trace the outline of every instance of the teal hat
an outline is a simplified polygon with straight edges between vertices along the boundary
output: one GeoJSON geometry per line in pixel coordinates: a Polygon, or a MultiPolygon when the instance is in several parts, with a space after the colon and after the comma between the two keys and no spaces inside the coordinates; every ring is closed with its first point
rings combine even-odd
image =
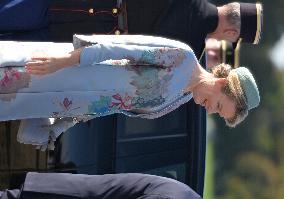
{"type": "Polygon", "coordinates": [[[233,69],[237,74],[242,88],[245,94],[247,102],[248,110],[249,110],[258,106],[260,102],[260,97],[258,88],[254,78],[250,71],[247,68],[243,67],[239,67],[235,69],[233,69]]]}

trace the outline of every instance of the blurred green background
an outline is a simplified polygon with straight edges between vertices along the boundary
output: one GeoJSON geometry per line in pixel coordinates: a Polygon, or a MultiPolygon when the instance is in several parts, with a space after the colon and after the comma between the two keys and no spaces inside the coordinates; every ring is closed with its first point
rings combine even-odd
{"type": "MultiPolygon", "coordinates": [[[[241,124],[233,129],[226,127],[223,120],[213,116],[208,117],[208,137],[206,167],[205,199],[283,199],[284,197],[284,70],[284,0],[262,0],[264,11],[264,27],[261,41],[259,45],[251,45],[243,44],[241,48],[241,56],[240,65],[246,66],[253,72],[258,84],[261,96],[261,105],[256,109],[250,111],[248,118],[241,124]]],[[[214,0],[213,3],[220,5],[233,1],[214,0]]],[[[257,2],[255,1],[241,1],[244,2],[257,2]]]]}

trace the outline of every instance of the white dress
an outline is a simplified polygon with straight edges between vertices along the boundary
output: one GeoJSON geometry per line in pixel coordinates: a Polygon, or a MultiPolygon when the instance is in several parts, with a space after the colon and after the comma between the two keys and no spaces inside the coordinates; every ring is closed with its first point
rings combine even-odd
{"type": "Polygon", "coordinates": [[[0,71],[0,121],[23,119],[18,136],[20,142],[39,145],[46,145],[50,138],[54,140],[61,132],[65,131],[77,122],[81,120],[85,121],[93,118],[117,113],[121,113],[131,117],[138,117],[152,119],[165,115],[191,99],[191,93],[183,93],[191,78],[192,71],[196,66],[198,61],[190,47],[180,42],[159,37],[136,35],[97,35],[93,36],[75,36],[74,43],[75,48],[88,44],[93,44],[83,48],[80,59],[80,64],[43,76],[29,75],[21,65],[31,57],[31,52],[26,53],[21,59],[17,58],[18,62],[11,63],[11,58],[5,58],[5,51],[1,52],[2,60],[0,71]],[[53,125],[48,118],[57,118],[53,125]],[[34,139],[35,130],[37,134],[34,139]]]}

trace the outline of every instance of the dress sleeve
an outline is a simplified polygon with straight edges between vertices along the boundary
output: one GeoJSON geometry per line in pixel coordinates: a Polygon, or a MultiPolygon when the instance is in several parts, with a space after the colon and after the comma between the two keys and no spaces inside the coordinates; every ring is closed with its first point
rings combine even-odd
{"type": "Polygon", "coordinates": [[[122,59],[124,64],[139,65],[149,65],[163,67],[168,67],[180,65],[184,59],[188,56],[194,56],[194,55],[191,49],[187,49],[179,48],[179,46],[173,47],[158,46],[156,47],[150,46],[134,45],[124,44],[104,43],[100,43],[92,46],[83,48],[81,53],[80,60],[80,66],[86,66],[96,64],[104,63],[109,61],[113,61],[112,65],[120,65],[122,59]]]}
{"type": "Polygon", "coordinates": [[[179,46],[179,48],[187,49],[191,48],[186,44],[182,42],[175,40],[162,37],[146,35],[74,35],[73,38],[73,42],[76,43],[90,44],[105,43],[121,44],[132,45],[146,46],[153,47],[162,47],[160,46],[169,47],[174,47],[179,46]]]}

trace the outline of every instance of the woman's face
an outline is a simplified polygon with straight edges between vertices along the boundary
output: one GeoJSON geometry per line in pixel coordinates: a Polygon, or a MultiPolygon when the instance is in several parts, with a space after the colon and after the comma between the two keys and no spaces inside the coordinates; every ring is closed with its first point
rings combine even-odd
{"type": "Polygon", "coordinates": [[[235,115],[235,103],[225,94],[221,90],[223,86],[226,82],[226,78],[216,78],[214,79],[217,80],[210,84],[206,84],[206,83],[200,85],[199,84],[197,88],[193,90],[193,98],[196,104],[198,104],[202,106],[207,110],[208,114],[217,113],[223,118],[226,119],[230,119],[234,117],[235,115]]]}

